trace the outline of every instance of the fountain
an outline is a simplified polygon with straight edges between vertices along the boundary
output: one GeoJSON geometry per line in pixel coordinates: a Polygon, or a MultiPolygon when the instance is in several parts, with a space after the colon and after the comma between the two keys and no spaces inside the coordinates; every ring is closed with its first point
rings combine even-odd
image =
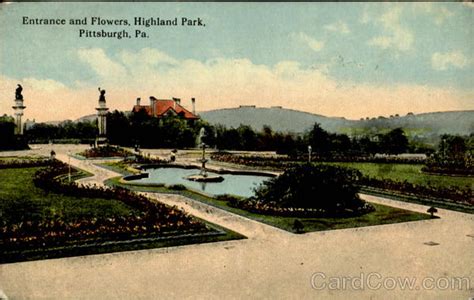
{"type": "Polygon", "coordinates": [[[206,168],[207,159],[206,158],[206,148],[210,148],[206,143],[206,131],[203,127],[200,131],[197,142],[201,151],[202,148],[202,155],[197,161],[201,164],[197,166],[184,165],[176,164],[152,165],[145,165],[141,167],[146,169],[147,173],[126,176],[121,179],[126,184],[131,184],[137,186],[165,186],[182,185],[189,189],[212,197],[227,194],[245,198],[250,197],[255,195],[255,188],[264,182],[276,176],[275,174],[257,171],[246,171],[226,170],[222,169],[216,170],[206,168]]]}
{"type": "Polygon", "coordinates": [[[191,181],[202,182],[222,182],[225,178],[219,175],[208,175],[207,170],[205,165],[208,161],[205,157],[205,150],[207,146],[204,141],[207,135],[206,131],[204,127],[202,127],[199,134],[198,141],[199,144],[202,149],[202,158],[197,161],[201,162],[201,168],[199,174],[194,174],[186,177],[184,178],[191,181]]]}

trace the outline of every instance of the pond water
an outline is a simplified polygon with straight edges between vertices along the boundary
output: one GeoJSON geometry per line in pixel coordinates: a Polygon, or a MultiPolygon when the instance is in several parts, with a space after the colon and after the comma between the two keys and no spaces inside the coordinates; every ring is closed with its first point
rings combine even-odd
{"type": "Polygon", "coordinates": [[[208,172],[209,175],[221,175],[225,180],[221,182],[207,182],[209,183],[189,181],[185,177],[199,173],[200,169],[167,168],[155,168],[146,170],[150,177],[133,180],[132,181],[136,183],[141,183],[156,184],[161,183],[167,185],[181,184],[191,189],[203,192],[209,195],[214,196],[224,194],[229,194],[244,197],[249,197],[254,195],[254,189],[263,182],[271,178],[272,177],[261,175],[246,175],[224,174],[217,174],[212,172],[208,172]]]}

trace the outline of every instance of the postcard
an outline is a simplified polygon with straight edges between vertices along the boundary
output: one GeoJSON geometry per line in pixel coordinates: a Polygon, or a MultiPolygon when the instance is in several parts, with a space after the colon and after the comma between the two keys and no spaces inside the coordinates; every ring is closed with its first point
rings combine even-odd
{"type": "Polygon", "coordinates": [[[159,299],[206,298],[233,299],[344,299],[348,298],[467,299],[474,296],[473,252],[474,230],[473,203],[474,105],[473,11],[472,2],[421,3],[157,2],[2,2],[0,10],[0,299],[159,299]]]}

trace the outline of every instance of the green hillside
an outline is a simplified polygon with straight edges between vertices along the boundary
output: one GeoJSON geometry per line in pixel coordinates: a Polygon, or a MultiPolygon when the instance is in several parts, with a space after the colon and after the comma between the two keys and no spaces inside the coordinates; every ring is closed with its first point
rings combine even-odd
{"type": "Polygon", "coordinates": [[[308,129],[316,122],[320,123],[323,128],[331,132],[348,133],[352,134],[387,131],[394,128],[401,127],[405,129],[408,134],[415,136],[423,136],[444,134],[444,133],[465,135],[474,132],[474,111],[457,111],[414,114],[403,116],[381,117],[364,120],[350,120],[343,118],[330,117],[277,107],[267,108],[262,108],[250,106],[244,107],[214,110],[200,113],[200,116],[212,124],[220,124],[230,127],[237,127],[241,124],[252,126],[255,130],[259,130],[265,125],[271,126],[274,130],[286,132],[303,132],[308,129]]]}

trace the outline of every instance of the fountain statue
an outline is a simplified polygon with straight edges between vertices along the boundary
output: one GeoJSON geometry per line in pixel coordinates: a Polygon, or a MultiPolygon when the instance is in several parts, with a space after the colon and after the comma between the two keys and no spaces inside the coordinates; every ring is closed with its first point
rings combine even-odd
{"type": "Polygon", "coordinates": [[[206,144],[204,143],[204,139],[207,135],[206,131],[204,127],[202,127],[199,134],[198,139],[199,143],[202,148],[202,157],[200,161],[202,165],[201,166],[201,170],[200,175],[207,177],[207,172],[205,166],[207,159],[205,158],[205,154],[206,144]]]}
{"type": "Polygon", "coordinates": [[[206,164],[208,161],[205,156],[205,150],[207,146],[205,143],[205,139],[207,136],[207,134],[206,130],[203,126],[200,130],[198,138],[198,144],[202,149],[202,158],[197,161],[201,162],[201,166],[200,173],[198,174],[191,175],[185,178],[188,180],[202,182],[220,182],[224,180],[225,179],[221,176],[217,175],[211,175],[211,176],[207,173],[206,164]]]}

